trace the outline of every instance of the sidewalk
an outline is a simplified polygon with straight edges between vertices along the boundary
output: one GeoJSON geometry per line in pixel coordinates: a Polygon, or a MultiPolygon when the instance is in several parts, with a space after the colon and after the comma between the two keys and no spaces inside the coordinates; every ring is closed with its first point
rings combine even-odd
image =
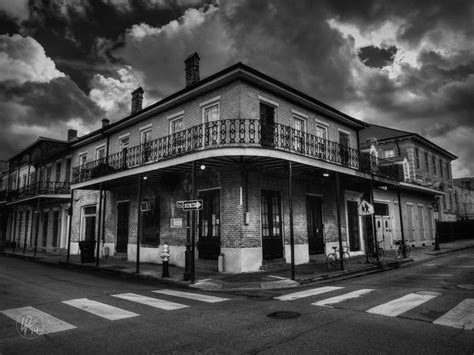
{"type": "Polygon", "coordinates": [[[373,273],[397,268],[407,263],[421,262],[446,253],[468,248],[474,248],[474,240],[462,240],[441,244],[439,251],[434,251],[434,245],[413,248],[409,259],[395,259],[393,250],[385,251],[385,257],[382,265],[367,264],[365,256],[351,257],[351,263],[342,271],[338,269],[328,272],[323,261],[295,266],[295,280],[290,280],[290,265],[286,264],[283,268],[249,273],[233,274],[196,272],[194,284],[183,280],[184,268],[170,265],[169,270],[170,277],[162,278],[162,268],[161,264],[139,263],[139,273],[136,273],[136,263],[112,257],[99,259],[99,267],[96,267],[96,263],[81,263],[79,255],[71,255],[68,263],[66,256],[53,253],[38,252],[35,258],[30,250],[24,254],[22,249],[16,249],[14,254],[11,249],[3,250],[4,255],[24,258],[45,264],[102,272],[113,273],[125,278],[134,278],[151,280],[161,283],[214,291],[243,291],[273,289],[290,288],[331,279],[342,279],[361,276],[373,273]]]}

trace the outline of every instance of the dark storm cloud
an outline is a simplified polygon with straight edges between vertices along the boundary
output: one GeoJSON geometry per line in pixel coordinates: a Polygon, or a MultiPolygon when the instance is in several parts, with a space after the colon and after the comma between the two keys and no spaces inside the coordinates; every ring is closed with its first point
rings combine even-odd
{"type": "Polygon", "coordinates": [[[388,65],[392,65],[396,52],[397,54],[397,49],[395,46],[391,46],[387,49],[374,46],[368,46],[360,48],[358,55],[361,61],[368,67],[381,68],[388,65]]]}

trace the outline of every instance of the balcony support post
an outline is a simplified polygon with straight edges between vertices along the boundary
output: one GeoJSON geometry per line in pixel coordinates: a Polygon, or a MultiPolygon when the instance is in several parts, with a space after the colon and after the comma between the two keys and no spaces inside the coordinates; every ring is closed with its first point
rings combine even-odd
{"type": "MultiPolygon", "coordinates": [[[[196,255],[195,251],[196,229],[196,211],[192,209],[191,222],[192,226],[191,231],[191,283],[192,285],[195,281],[195,259],[196,255]]],[[[192,191],[193,199],[194,201],[197,197],[196,188],[196,171],[195,167],[196,163],[194,160],[192,163],[192,191]]]]}
{"type": "Polygon", "coordinates": [[[70,258],[71,239],[72,227],[73,210],[74,194],[74,189],[71,189],[71,193],[70,204],[68,212],[69,218],[68,238],[67,249],[67,262],[69,262],[70,258]]]}
{"type": "MultiPolygon", "coordinates": [[[[377,240],[377,238],[375,228],[375,214],[374,212],[371,216],[372,232],[372,237],[373,247],[371,251],[369,252],[373,253],[373,257],[376,258],[378,264],[379,260],[378,253],[376,248],[378,247],[377,240]]],[[[370,187],[369,196],[371,205],[374,206],[374,202],[373,181],[374,181],[373,174],[371,174],[370,187]]]]}
{"type": "Polygon", "coordinates": [[[138,206],[137,210],[138,212],[137,227],[136,248],[136,272],[138,275],[140,268],[140,239],[142,227],[142,215],[141,210],[142,188],[142,173],[139,173],[138,176],[138,199],[137,197],[138,202],[138,206]]]}
{"type": "Polygon", "coordinates": [[[338,231],[339,247],[339,251],[340,255],[339,257],[340,265],[340,269],[344,271],[343,254],[342,233],[341,221],[340,200],[340,181],[339,172],[335,172],[336,178],[336,211],[337,219],[338,231]]]}
{"type": "Polygon", "coordinates": [[[289,174],[289,187],[288,185],[289,193],[289,217],[290,227],[290,247],[291,257],[290,272],[291,280],[295,280],[295,267],[294,244],[294,237],[293,214],[293,206],[292,201],[293,197],[292,192],[292,162],[290,161],[288,162],[289,174]]]}
{"type": "Polygon", "coordinates": [[[100,246],[100,234],[101,230],[102,212],[102,196],[103,192],[102,183],[100,183],[99,200],[99,207],[98,226],[97,234],[96,257],[96,267],[99,267],[100,246]]]}
{"type": "Polygon", "coordinates": [[[36,212],[36,226],[35,231],[34,250],[34,257],[36,257],[37,251],[37,245],[39,229],[40,210],[40,198],[38,198],[36,212]]]}
{"type": "MultiPolygon", "coordinates": [[[[397,194],[399,209],[400,226],[401,230],[402,245],[405,246],[405,240],[404,231],[403,220],[402,209],[401,200],[400,187],[398,184],[397,189],[397,194]]],[[[404,247],[403,250],[403,257],[406,258],[406,251],[404,247]]]]}
{"type": "Polygon", "coordinates": [[[15,205],[14,215],[13,219],[12,234],[10,239],[13,243],[13,253],[15,253],[15,249],[16,245],[15,238],[16,234],[17,220],[18,215],[17,211],[17,207],[15,205]]]}

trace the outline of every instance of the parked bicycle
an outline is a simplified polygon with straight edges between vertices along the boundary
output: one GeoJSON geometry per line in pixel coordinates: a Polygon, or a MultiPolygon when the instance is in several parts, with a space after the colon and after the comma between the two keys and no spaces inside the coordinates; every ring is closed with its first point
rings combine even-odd
{"type": "Polygon", "coordinates": [[[409,257],[411,250],[411,249],[410,245],[405,242],[404,244],[402,240],[397,240],[393,243],[398,246],[397,247],[395,252],[395,256],[398,260],[403,255],[405,255],[405,257],[409,257]]]}
{"type": "Polygon", "coordinates": [[[381,246],[380,248],[380,243],[381,243],[385,242],[382,240],[381,241],[377,241],[377,246],[372,248],[368,255],[368,259],[369,263],[375,263],[373,262],[380,263],[383,261],[384,257],[384,250],[381,246]]]}
{"type": "MultiPolygon", "coordinates": [[[[332,269],[336,268],[340,266],[340,252],[338,251],[338,247],[332,247],[334,251],[328,254],[326,258],[326,268],[328,271],[332,269]]],[[[347,247],[343,247],[343,264],[346,265],[350,264],[350,255],[349,250],[347,247]]]]}

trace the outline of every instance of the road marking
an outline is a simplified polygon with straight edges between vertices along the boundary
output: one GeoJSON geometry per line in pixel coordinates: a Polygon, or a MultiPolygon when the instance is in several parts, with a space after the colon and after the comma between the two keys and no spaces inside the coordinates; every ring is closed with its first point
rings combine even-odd
{"type": "Polygon", "coordinates": [[[169,295],[194,300],[210,303],[215,303],[224,301],[229,300],[228,298],[224,298],[206,295],[193,293],[184,292],[172,290],[164,289],[165,290],[160,290],[152,291],[152,292],[169,295]]]}
{"type": "Polygon", "coordinates": [[[448,268],[474,268],[474,265],[451,265],[433,264],[424,264],[424,265],[432,267],[438,267],[440,266],[448,268]]]}
{"type": "Polygon", "coordinates": [[[429,274],[419,273],[416,273],[412,274],[408,274],[405,276],[415,276],[432,277],[450,277],[454,275],[452,274],[429,274]]]}
{"type": "Polygon", "coordinates": [[[321,306],[326,306],[330,305],[344,301],[350,299],[357,298],[361,296],[371,292],[375,290],[371,289],[361,289],[352,292],[330,298],[313,303],[312,304],[312,305],[321,306]]]}
{"type": "Polygon", "coordinates": [[[416,307],[438,296],[434,294],[420,294],[412,293],[402,297],[380,305],[367,310],[368,313],[370,313],[388,316],[395,317],[416,307]]]}
{"type": "Polygon", "coordinates": [[[474,330],[474,298],[469,298],[464,300],[455,307],[437,319],[432,323],[436,324],[469,330],[474,330]]]}
{"type": "Polygon", "coordinates": [[[474,254],[463,254],[461,255],[456,256],[459,258],[474,258],[474,254]]]}
{"type": "MultiPolygon", "coordinates": [[[[0,312],[6,316],[16,321],[18,321],[21,316],[28,312],[34,313],[40,317],[43,323],[43,329],[40,334],[46,334],[58,332],[73,329],[77,327],[61,320],[30,306],[13,309],[4,310],[0,312]]],[[[34,324],[26,325],[27,328],[31,330],[34,324]]]]}
{"type": "Polygon", "coordinates": [[[61,302],[71,306],[88,312],[98,316],[112,321],[122,319],[139,316],[139,314],[131,312],[112,306],[92,300],[85,298],[80,299],[76,299],[61,302]]]}
{"type": "Polygon", "coordinates": [[[282,301],[296,300],[296,299],[317,295],[335,290],[341,289],[344,287],[327,286],[325,287],[321,287],[293,293],[276,297],[274,299],[282,301]]]}
{"type": "Polygon", "coordinates": [[[165,310],[174,310],[182,308],[189,307],[187,305],[171,302],[155,298],[140,295],[132,293],[125,293],[123,294],[112,295],[112,296],[134,302],[165,310]]]}

